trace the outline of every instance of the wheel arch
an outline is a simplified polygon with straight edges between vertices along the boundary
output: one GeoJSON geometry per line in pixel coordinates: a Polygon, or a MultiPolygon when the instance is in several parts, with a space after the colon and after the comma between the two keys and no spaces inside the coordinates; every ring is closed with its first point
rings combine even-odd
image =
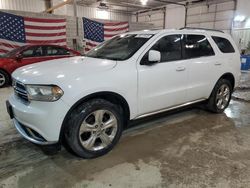
{"type": "Polygon", "coordinates": [[[93,99],[103,99],[115,104],[119,105],[123,111],[125,115],[124,122],[125,120],[125,125],[126,125],[130,118],[130,109],[128,103],[124,97],[119,94],[114,92],[105,91],[103,92],[97,92],[86,96],[77,101],[69,110],[64,118],[60,132],[59,138],[59,142],[62,142],[63,138],[63,134],[66,127],[67,127],[67,123],[70,115],[72,111],[85,102],[86,102],[93,99]]]}
{"type": "Polygon", "coordinates": [[[233,90],[235,86],[235,79],[233,74],[229,72],[228,72],[226,73],[225,73],[218,79],[214,85],[210,94],[209,97],[210,98],[215,87],[219,80],[224,79],[229,80],[232,85],[233,90]]]}
{"type": "Polygon", "coordinates": [[[224,74],[218,79],[220,80],[221,79],[225,79],[229,81],[230,81],[230,82],[232,85],[233,90],[235,86],[235,78],[233,74],[229,72],[228,72],[224,74]]]}

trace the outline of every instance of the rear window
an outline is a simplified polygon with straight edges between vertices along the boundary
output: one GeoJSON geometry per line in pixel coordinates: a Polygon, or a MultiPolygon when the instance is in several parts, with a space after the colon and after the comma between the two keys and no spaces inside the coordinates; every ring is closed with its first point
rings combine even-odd
{"type": "Polygon", "coordinates": [[[232,45],[229,40],[228,40],[225,38],[212,36],[213,39],[217,45],[221,52],[226,53],[234,53],[235,51],[232,45]]]}

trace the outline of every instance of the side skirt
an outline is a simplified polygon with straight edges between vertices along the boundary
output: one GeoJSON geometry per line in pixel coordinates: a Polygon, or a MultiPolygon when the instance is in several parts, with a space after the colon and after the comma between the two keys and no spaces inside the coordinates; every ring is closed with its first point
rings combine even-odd
{"type": "Polygon", "coordinates": [[[182,105],[178,105],[163,109],[159,110],[144,114],[141,115],[136,117],[135,119],[134,117],[134,120],[147,117],[150,116],[160,113],[166,112],[172,110],[183,107],[193,104],[201,102],[206,100],[208,99],[203,98],[201,99],[196,100],[181,104],[182,105]]]}

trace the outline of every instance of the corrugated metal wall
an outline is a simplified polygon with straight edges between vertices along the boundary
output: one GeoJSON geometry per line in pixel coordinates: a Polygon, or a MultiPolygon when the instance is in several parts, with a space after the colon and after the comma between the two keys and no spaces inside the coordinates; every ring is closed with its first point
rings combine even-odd
{"type": "MultiPolygon", "coordinates": [[[[97,8],[91,7],[89,7],[77,6],[77,13],[78,17],[85,17],[99,19],[97,15],[97,8]]],[[[116,12],[112,12],[108,11],[108,20],[112,20],[125,21],[129,21],[130,15],[128,14],[116,12]]],[[[67,9],[67,15],[72,15],[73,13],[73,9],[71,5],[67,6],[71,8],[67,9]]]]}
{"type": "MultiPolygon", "coordinates": [[[[91,7],[77,6],[77,16],[80,17],[85,17],[97,19],[102,19],[100,18],[99,18],[97,14],[97,10],[101,10],[100,9],[93,7],[91,7]]],[[[108,16],[107,20],[112,20],[125,21],[129,21],[130,19],[130,14],[124,13],[123,12],[119,12],[107,11],[108,12],[108,16]]],[[[54,13],[54,14],[63,15],[73,16],[74,14],[73,10],[73,6],[71,5],[67,5],[63,7],[55,10],[54,13]]]]}
{"type": "MultiPolygon", "coordinates": [[[[41,12],[45,10],[45,4],[44,0],[0,0],[0,9],[13,10],[21,11],[36,12],[41,12]]],[[[78,15],[76,16],[80,17],[97,18],[98,18],[96,12],[97,9],[93,7],[89,7],[77,6],[77,11],[78,15]]],[[[130,14],[123,13],[119,12],[109,12],[109,20],[129,21],[130,19],[130,14]]],[[[55,10],[53,14],[62,15],[73,16],[73,6],[71,5],[67,5],[62,7],[55,10]]],[[[55,5],[62,2],[62,0],[53,0],[53,5],[55,5]]]]}
{"type": "Polygon", "coordinates": [[[0,9],[15,10],[23,11],[36,12],[41,12],[45,10],[45,5],[44,0],[0,0],[0,9]]]}

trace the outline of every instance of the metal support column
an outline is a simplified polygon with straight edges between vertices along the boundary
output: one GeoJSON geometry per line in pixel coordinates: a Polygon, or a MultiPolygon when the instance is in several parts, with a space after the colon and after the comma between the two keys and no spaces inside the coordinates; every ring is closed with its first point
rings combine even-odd
{"type": "Polygon", "coordinates": [[[77,38],[73,39],[73,45],[75,50],[79,50],[78,47],[79,33],[79,27],[77,13],[77,0],[73,0],[73,10],[76,23],[76,37],[77,38]]]}

